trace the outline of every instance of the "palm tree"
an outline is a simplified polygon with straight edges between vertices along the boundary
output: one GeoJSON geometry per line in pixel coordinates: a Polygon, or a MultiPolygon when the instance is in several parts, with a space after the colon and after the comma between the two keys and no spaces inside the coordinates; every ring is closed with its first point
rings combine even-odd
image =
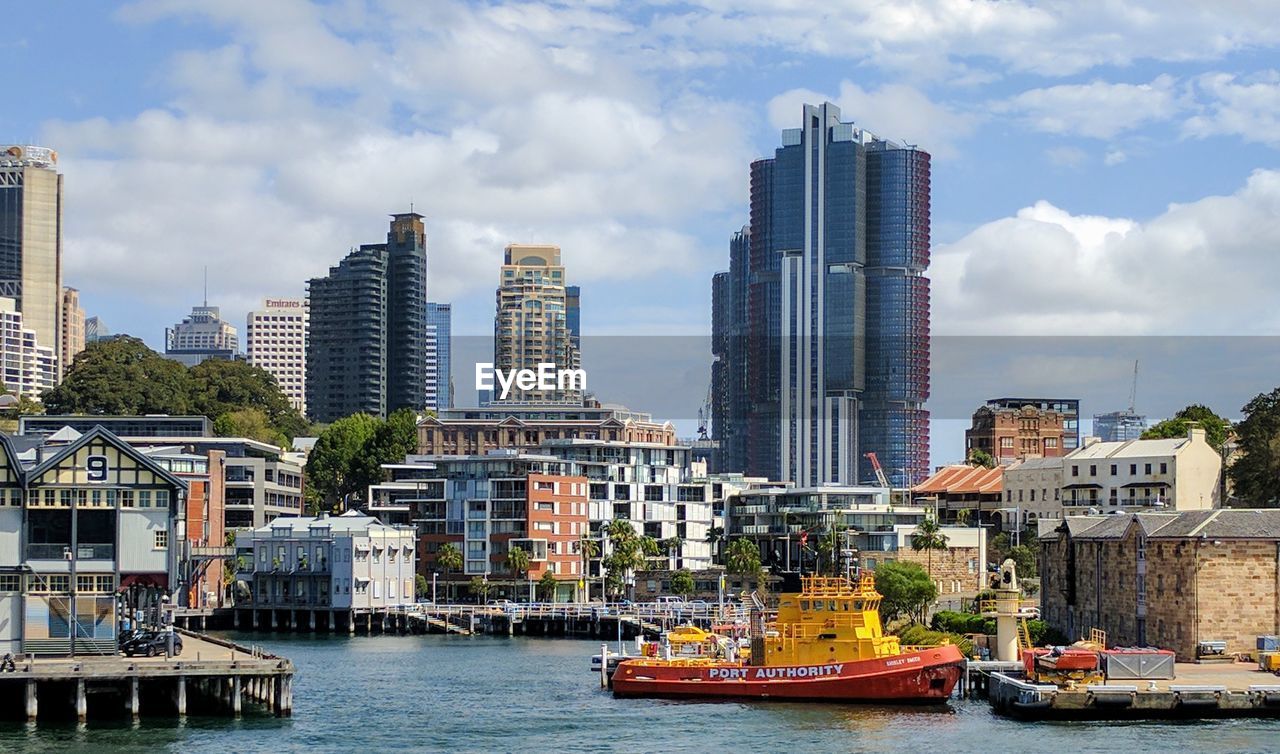
{"type": "Polygon", "coordinates": [[[943,532],[937,521],[931,517],[926,517],[917,527],[912,536],[912,547],[916,552],[925,551],[927,555],[927,571],[932,581],[931,560],[933,550],[946,550],[948,546],[948,538],[943,532]]]}
{"type": "Polygon", "coordinates": [[[509,548],[506,558],[506,563],[512,572],[513,576],[518,576],[527,572],[530,566],[530,561],[529,554],[524,550],[518,546],[509,548]]]}
{"type": "MultiPolygon", "coordinates": [[[[452,542],[446,542],[441,545],[436,554],[436,565],[438,569],[446,575],[450,572],[461,570],[463,566],[463,559],[460,551],[452,542]]],[[[453,586],[452,582],[449,583],[450,595],[450,601],[454,598],[453,586]]]]}
{"type": "Polygon", "coordinates": [[[684,540],[679,536],[674,536],[662,540],[659,544],[662,552],[667,556],[669,561],[668,568],[675,570],[675,559],[679,556],[684,540]]]}
{"type": "Polygon", "coordinates": [[[759,546],[754,542],[745,538],[741,538],[731,541],[726,550],[727,571],[747,577],[755,577],[758,581],[762,572],[759,546]]]}
{"type": "Polygon", "coordinates": [[[722,561],[722,546],[725,540],[725,531],[724,527],[713,526],[708,529],[705,541],[713,547],[713,562],[722,561]]]}
{"type": "Polygon", "coordinates": [[[600,544],[598,540],[592,539],[585,534],[582,534],[578,543],[579,547],[579,551],[582,557],[581,579],[586,593],[585,597],[589,600],[589,584],[587,577],[589,570],[589,561],[593,558],[598,557],[600,553],[600,544]]]}

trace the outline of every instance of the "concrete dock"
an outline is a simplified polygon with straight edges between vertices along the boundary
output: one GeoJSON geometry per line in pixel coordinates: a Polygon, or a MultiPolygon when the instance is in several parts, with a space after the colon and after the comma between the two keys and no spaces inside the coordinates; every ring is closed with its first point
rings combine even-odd
{"type": "Polygon", "coordinates": [[[1273,673],[1260,671],[1254,663],[1177,663],[1173,680],[1139,680],[1087,685],[1066,689],[1027,682],[1011,673],[992,673],[988,694],[990,702],[996,712],[1018,718],[1036,720],[1081,719],[1103,720],[1142,719],[1185,719],[1231,717],[1280,717],[1280,677],[1273,673]]]}
{"type": "Polygon", "coordinates": [[[152,657],[96,656],[45,658],[19,658],[13,671],[0,673],[0,715],[34,722],[43,717],[85,720],[89,717],[217,715],[240,716],[245,704],[257,704],[279,716],[291,716],[293,665],[289,660],[259,650],[204,636],[182,632],[184,647],[180,657],[152,657]]]}

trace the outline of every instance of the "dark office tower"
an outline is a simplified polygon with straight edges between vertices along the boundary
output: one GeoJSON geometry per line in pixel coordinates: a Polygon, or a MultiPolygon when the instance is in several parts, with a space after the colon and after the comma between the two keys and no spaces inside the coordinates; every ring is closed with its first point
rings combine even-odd
{"type": "Polygon", "coordinates": [[[712,438],[717,441],[713,472],[742,472],[747,466],[744,422],[749,418],[749,403],[746,392],[746,375],[743,355],[746,341],[746,268],[751,232],[745,227],[732,237],[730,244],[730,271],[716,274],[713,279],[712,346],[713,353],[711,419],[712,438]]]}
{"type": "Polygon", "coordinates": [[[313,420],[326,423],[359,412],[382,416],[401,408],[421,409],[425,405],[427,360],[425,235],[421,214],[394,214],[386,243],[362,245],[331,269],[328,276],[308,281],[310,329],[307,351],[307,410],[313,420]]]}
{"type": "Polygon", "coordinates": [[[895,485],[921,480],[928,468],[928,415],[922,408],[928,393],[928,281],[922,276],[929,259],[929,156],[916,149],[884,141],[841,119],[839,109],[829,103],[803,108],[803,127],[785,130],[774,158],[751,164],[751,224],[744,271],[746,343],[739,357],[746,380],[745,418],[729,417],[743,428],[745,472],[808,486],[857,483],[871,476],[862,454],[874,451],[895,485]]]}
{"type": "Polygon", "coordinates": [[[565,286],[566,304],[566,326],[569,332],[571,341],[576,349],[581,353],[581,333],[580,324],[581,320],[580,293],[580,286],[565,286]]]}

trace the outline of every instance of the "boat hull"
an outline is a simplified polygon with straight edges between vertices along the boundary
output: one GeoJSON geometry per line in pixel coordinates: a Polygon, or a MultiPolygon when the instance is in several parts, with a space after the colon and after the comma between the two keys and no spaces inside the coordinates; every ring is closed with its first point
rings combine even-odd
{"type": "Polygon", "coordinates": [[[948,645],[884,658],[820,665],[756,666],[725,662],[700,665],[668,665],[653,661],[632,659],[620,663],[612,678],[613,693],[619,697],[712,698],[744,698],[848,702],[941,703],[948,699],[962,672],[964,658],[956,647],[948,645]]]}

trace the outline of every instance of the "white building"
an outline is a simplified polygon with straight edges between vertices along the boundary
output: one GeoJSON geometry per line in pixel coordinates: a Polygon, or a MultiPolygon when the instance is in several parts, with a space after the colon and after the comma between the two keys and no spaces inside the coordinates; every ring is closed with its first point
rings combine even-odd
{"type": "Polygon", "coordinates": [[[192,366],[208,358],[233,358],[239,353],[239,343],[236,328],[221,318],[219,308],[205,305],[192,308],[193,313],[171,328],[166,328],[166,356],[192,366]]]}
{"type": "Polygon", "coordinates": [[[1030,458],[1018,461],[1004,468],[1003,481],[1003,515],[1007,530],[1011,530],[1016,515],[1024,526],[1035,528],[1037,519],[1057,519],[1063,516],[1062,492],[1063,482],[1063,458],[1030,458]]]}
{"type": "Polygon", "coordinates": [[[252,607],[267,609],[380,611],[414,604],[417,535],[413,526],[388,526],[373,517],[350,512],[337,516],[279,518],[237,538],[237,548],[252,551],[252,558],[244,558],[246,569],[240,576],[251,584],[252,607]]]}
{"type": "Polygon", "coordinates": [[[1206,442],[1204,429],[1192,427],[1185,438],[1138,440],[1123,442],[1103,442],[1087,437],[1084,445],[1063,458],[1062,504],[1073,514],[1092,507],[1105,512],[1116,510],[1142,511],[1154,508],[1177,511],[1209,509],[1219,507],[1222,460],[1218,452],[1206,442]]]}
{"type": "Polygon", "coordinates": [[[270,373],[276,380],[282,392],[294,407],[304,414],[306,409],[305,400],[306,348],[309,327],[309,315],[305,299],[265,299],[262,308],[248,313],[246,324],[246,356],[249,363],[270,373]]]}
{"type": "Polygon", "coordinates": [[[56,379],[57,362],[53,348],[41,345],[34,331],[24,326],[24,317],[12,298],[0,297],[0,377],[6,390],[15,394],[37,399],[44,391],[53,387],[56,379]]]}

